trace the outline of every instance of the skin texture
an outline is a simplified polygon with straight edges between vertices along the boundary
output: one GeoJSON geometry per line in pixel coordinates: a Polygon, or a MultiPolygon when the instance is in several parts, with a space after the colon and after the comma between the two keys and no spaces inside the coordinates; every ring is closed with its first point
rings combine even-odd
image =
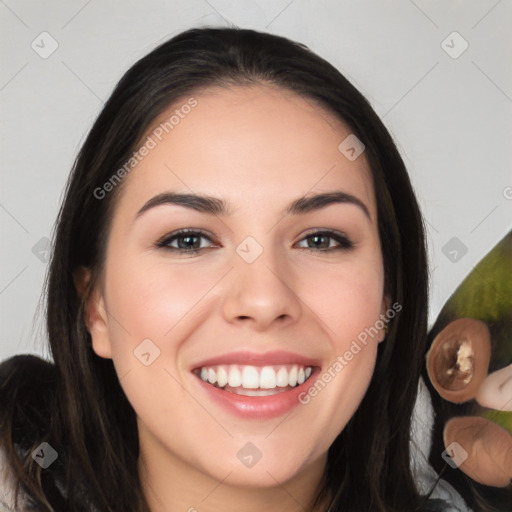
{"type": "MultiPolygon", "coordinates": [[[[365,328],[372,326],[390,306],[383,292],[384,277],[373,186],[364,154],[350,162],[337,148],[351,131],[311,102],[286,91],[266,86],[216,88],[193,95],[199,104],[125,177],[124,189],[114,213],[103,276],[88,302],[87,321],[96,354],[113,360],[124,391],[137,413],[140,442],[140,475],[152,511],[189,510],[208,511],[307,511],[324,469],[328,449],[361,402],[373,373],[377,348],[385,334],[383,328],[309,404],[296,406],[287,417],[245,420],[212,403],[189,368],[203,359],[238,350],[254,351],[289,350],[321,361],[322,369],[331,366],[365,328]],[[155,206],[135,221],[137,211],[154,195],[168,191],[207,194],[229,200],[233,210],[230,216],[214,216],[173,205],[155,206]],[[289,203],[303,196],[340,189],[359,198],[368,207],[370,218],[355,204],[337,204],[300,216],[285,216],[282,212],[289,203]],[[182,228],[201,228],[209,238],[198,239],[202,250],[191,257],[153,246],[161,237],[182,228]],[[304,237],[324,228],[344,231],[355,244],[354,249],[308,252],[315,244],[304,237]],[[236,247],[250,235],[262,246],[263,253],[250,265],[236,253],[236,247]],[[160,355],[149,367],[142,364],[132,353],[148,337],[160,349],[160,355]],[[247,469],[235,455],[248,441],[256,445],[262,454],[260,462],[247,469]]],[[[157,119],[147,134],[176,110],[174,104],[157,119]]],[[[325,245],[336,247],[337,241],[327,237],[325,245]]]]}

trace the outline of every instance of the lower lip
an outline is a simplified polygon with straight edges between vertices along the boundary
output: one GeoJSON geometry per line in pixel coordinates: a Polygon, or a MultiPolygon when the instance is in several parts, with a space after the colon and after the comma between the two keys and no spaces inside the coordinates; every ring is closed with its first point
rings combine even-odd
{"type": "Polygon", "coordinates": [[[194,377],[212,400],[229,412],[240,417],[250,419],[269,419],[278,417],[290,411],[295,407],[300,404],[299,395],[307,390],[315,380],[316,375],[320,372],[320,368],[315,368],[309,378],[302,384],[288,391],[284,391],[274,395],[264,396],[246,396],[222,390],[207,383],[198,377],[194,375],[194,377]]]}

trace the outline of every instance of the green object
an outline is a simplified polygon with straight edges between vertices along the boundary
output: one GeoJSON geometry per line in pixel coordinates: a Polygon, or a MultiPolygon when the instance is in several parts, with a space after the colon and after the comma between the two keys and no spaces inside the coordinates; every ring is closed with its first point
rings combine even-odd
{"type": "Polygon", "coordinates": [[[483,417],[488,419],[493,422],[507,430],[512,434],[512,412],[508,411],[504,411],[488,410],[482,414],[483,417]]]}

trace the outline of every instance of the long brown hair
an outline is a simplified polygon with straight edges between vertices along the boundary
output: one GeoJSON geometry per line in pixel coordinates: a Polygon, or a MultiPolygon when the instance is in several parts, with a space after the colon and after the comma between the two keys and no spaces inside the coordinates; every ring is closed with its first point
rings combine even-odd
{"type": "Polygon", "coordinates": [[[331,496],[329,511],[419,511],[424,500],[416,490],[409,464],[409,437],[411,418],[426,344],[428,280],[423,222],[407,172],[391,136],[366,99],[336,68],[301,44],[275,35],[239,28],[193,28],[177,35],[134,64],[124,75],[105,104],[82,147],[67,182],[65,196],[55,226],[53,251],[45,284],[47,327],[53,363],[45,362],[33,356],[16,356],[3,364],[0,386],[0,444],[4,447],[21,488],[41,511],[98,509],[104,512],[149,512],[137,473],[138,437],[135,412],[121,389],[112,361],[98,357],[91,348],[91,340],[84,321],[84,302],[102,271],[110,223],[123,183],[100,200],[94,194],[131,156],[154,118],[175,101],[211,85],[273,84],[316,101],[348,126],[364,144],[375,191],[385,275],[385,292],[402,307],[393,320],[385,342],[380,344],[373,378],[359,408],[329,449],[328,461],[318,499],[331,496]],[[52,467],[42,471],[29,454],[44,440],[60,454],[52,467]],[[72,275],[82,265],[93,271],[88,290],[81,297],[77,292],[72,275]],[[37,404],[41,398],[45,413],[41,414],[37,404]]]}

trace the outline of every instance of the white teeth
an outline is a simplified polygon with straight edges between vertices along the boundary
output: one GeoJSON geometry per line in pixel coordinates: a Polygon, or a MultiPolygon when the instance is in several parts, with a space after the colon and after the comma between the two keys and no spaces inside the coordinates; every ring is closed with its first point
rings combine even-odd
{"type": "Polygon", "coordinates": [[[297,366],[293,366],[289,373],[289,385],[294,386],[297,384],[297,375],[298,371],[297,366]]]}
{"type": "Polygon", "coordinates": [[[224,387],[228,382],[228,374],[224,366],[222,366],[217,369],[217,382],[219,386],[220,387],[224,387]]]}
{"type": "Polygon", "coordinates": [[[240,371],[239,371],[237,367],[233,366],[231,366],[229,372],[229,378],[228,383],[230,387],[238,387],[242,384],[240,371]]]}
{"type": "Polygon", "coordinates": [[[259,367],[248,365],[222,365],[210,367],[202,367],[199,373],[201,379],[204,381],[221,388],[227,385],[232,388],[239,388],[251,390],[275,390],[278,392],[277,388],[294,387],[303,383],[311,376],[313,368],[294,364],[288,364],[286,365],[280,365],[259,367]]]}
{"type": "Polygon", "coordinates": [[[285,367],[281,367],[277,373],[276,382],[278,387],[285,387],[289,385],[288,380],[288,372],[287,372],[285,367]]]}
{"type": "MultiPolygon", "coordinates": [[[[267,366],[261,370],[259,387],[266,389],[272,389],[276,387],[276,374],[273,368],[267,366]]],[[[285,372],[286,374],[286,369],[285,372]]]]}
{"type": "Polygon", "coordinates": [[[259,377],[258,372],[255,367],[251,366],[244,366],[242,373],[242,387],[248,389],[257,389],[259,386],[259,377]]]}

